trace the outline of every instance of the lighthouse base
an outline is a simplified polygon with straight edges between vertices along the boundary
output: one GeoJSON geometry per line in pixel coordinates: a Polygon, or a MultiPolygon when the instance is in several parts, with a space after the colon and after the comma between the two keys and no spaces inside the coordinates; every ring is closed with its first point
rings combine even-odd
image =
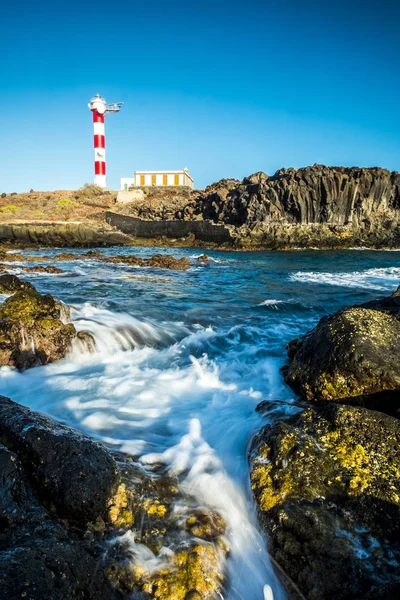
{"type": "Polygon", "coordinates": [[[106,186],[106,175],[95,175],[94,180],[94,184],[102,188],[105,188],[106,186]]]}

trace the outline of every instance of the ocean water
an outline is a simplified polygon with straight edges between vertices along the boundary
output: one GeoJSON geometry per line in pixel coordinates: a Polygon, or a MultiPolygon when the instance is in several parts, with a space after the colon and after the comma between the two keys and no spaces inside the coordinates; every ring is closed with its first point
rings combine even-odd
{"type": "MultiPolygon", "coordinates": [[[[310,251],[234,253],[211,251],[208,265],[197,261],[198,251],[185,249],[133,248],[103,250],[104,254],[134,254],[148,256],[157,252],[190,257],[194,264],[188,271],[171,271],[89,261],[55,263],[67,272],[61,275],[21,274],[43,292],[49,292],[73,307],[72,318],[77,329],[91,331],[96,339],[97,351],[90,355],[77,343],[66,360],[20,373],[6,367],[0,368],[0,392],[16,401],[47,414],[139,459],[146,467],[162,461],[179,479],[181,488],[196,497],[200,503],[215,507],[227,520],[231,553],[227,563],[229,586],[225,594],[225,600],[283,599],[285,595],[274,572],[266,548],[266,539],[259,527],[250,489],[247,456],[252,436],[262,425],[282,414],[297,411],[295,395],[283,383],[279,369],[286,361],[285,347],[290,340],[312,328],[321,317],[347,305],[364,302],[393,292],[400,283],[400,252],[356,251],[336,252],[310,251]],[[267,416],[261,416],[255,409],[258,403],[265,400],[272,406],[267,416]]],[[[28,252],[55,256],[59,250],[28,252]]],[[[13,272],[18,273],[18,264],[12,263],[13,272]]]]}

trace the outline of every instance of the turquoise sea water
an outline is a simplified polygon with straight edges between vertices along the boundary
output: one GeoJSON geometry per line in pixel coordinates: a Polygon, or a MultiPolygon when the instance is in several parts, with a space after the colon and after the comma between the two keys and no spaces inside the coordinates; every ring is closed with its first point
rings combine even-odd
{"type": "MultiPolygon", "coordinates": [[[[157,252],[190,257],[194,265],[185,272],[100,263],[93,260],[55,263],[67,272],[61,275],[22,274],[42,292],[49,292],[73,307],[72,318],[77,329],[92,331],[96,339],[97,351],[90,355],[76,344],[68,358],[55,364],[29,370],[22,374],[8,368],[0,368],[0,392],[19,402],[69,424],[110,445],[135,456],[146,466],[162,461],[179,477],[182,488],[197,497],[200,502],[216,507],[227,519],[232,550],[228,563],[230,585],[225,597],[231,599],[263,599],[263,585],[271,585],[275,599],[285,597],[271,568],[264,537],[259,528],[249,487],[247,452],[252,436],[267,420],[254,410],[260,401],[269,400],[273,409],[268,417],[295,410],[293,393],[283,383],[279,369],[286,361],[285,347],[288,341],[312,328],[321,317],[347,305],[363,302],[392,293],[400,283],[400,252],[362,251],[331,252],[311,251],[234,253],[210,251],[208,264],[196,261],[199,251],[187,249],[132,248],[103,250],[104,254],[133,254],[148,256],[157,252]]],[[[59,250],[42,250],[28,253],[54,256],[59,250]]]]}

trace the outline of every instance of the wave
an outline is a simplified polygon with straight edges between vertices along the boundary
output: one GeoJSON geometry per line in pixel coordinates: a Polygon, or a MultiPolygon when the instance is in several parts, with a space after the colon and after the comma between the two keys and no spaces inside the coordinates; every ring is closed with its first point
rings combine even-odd
{"type": "Polygon", "coordinates": [[[393,291],[393,287],[400,284],[400,267],[388,267],[384,268],[374,268],[363,271],[341,272],[330,272],[300,271],[290,274],[289,279],[294,282],[307,283],[313,283],[321,285],[330,285],[351,288],[355,288],[372,289],[382,291],[393,291]]]}
{"type": "MultiPolygon", "coordinates": [[[[95,339],[97,352],[107,354],[147,347],[152,348],[160,348],[169,346],[190,333],[189,329],[181,323],[153,323],[149,321],[140,320],[126,313],[115,313],[103,308],[96,307],[88,302],[79,307],[72,307],[71,314],[71,319],[77,331],[87,331],[92,334],[95,339]]],[[[86,351],[84,345],[77,339],[73,346],[73,352],[78,354],[86,351]]]]}

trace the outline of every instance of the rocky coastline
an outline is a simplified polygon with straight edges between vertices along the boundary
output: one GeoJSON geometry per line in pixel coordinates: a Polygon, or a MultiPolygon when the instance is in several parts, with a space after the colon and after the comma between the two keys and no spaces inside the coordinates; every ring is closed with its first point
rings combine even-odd
{"type": "Polygon", "coordinates": [[[140,195],[134,194],[131,201],[118,202],[115,194],[90,186],[76,192],[62,192],[72,197],[58,199],[54,192],[41,199],[39,194],[13,195],[0,200],[0,242],[24,245],[36,245],[64,247],[88,247],[118,245],[198,246],[211,248],[288,250],[301,248],[336,249],[361,248],[390,249],[400,247],[400,174],[380,168],[330,167],[317,164],[309,167],[281,169],[271,176],[260,171],[242,180],[224,179],[209,186],[203,191],[178,190],[158,188],[145,188],[140,195]],[[53,208],[53,218],[47,221],[37,216],[46,214],[49,202],[53,208]],[[31,196],[33,204],[42,210],[28,212],[31,196]],[[25,220],[14,218],[21,213],[26,215],[25,220]],[[63,217],[69,221],[59,221],[63,217]]]}
{"type": "MultiPolygon", "coordinates": [[[[261,523],[269,536],[269,550],[293,584],[295,590],[309,600],[340,599],[395,599],[400,594],[400,528],[400,374],[398,360],[398,350],[400,314],[400,288],[389,297],[346,309],[322,319],[312,331],[288,344],[289,364],[283,368],[286,383],[302,398],[302,410],[298,414],[277,419],[265,426],[253,440],[250,456],[252,490],[258,506],[261,523]]],[[[272,405],[264,405],[259,408],[268,414],[272,405]]]]}
{"type": "MultiPolygon", "coordinates": [[[[286,585],[289,598],[313,600],[395,600],[400,592],[400,452],[400,376],[397,362],[400,313],[400,288],[389,297],[342,310],[321,320],[311,332],[288,343],[289,362],[282,370],[287,384],[301,397],[291,416],[276,416],[276,404],[264,402],[258,407],[270,422],[255,435],[250,448],[250,480],[261,524],[268,535],[269,550],[286,585]]],[[[145,469],[130,457],[105,446],[76,431],[0,396],[0,463],[2,486],[0,490],[0,596],[12,600],[26,596],[35,600],[152,598],[162,600],[213,600],[223,594],[228,581],[226,562],[229,552],[224,516],[209,506],[199,506],[196,500],[179,489],[178,481],[169,475],[163,463],[145,469]]],[[[95,341],[89,332],[77,332],[69,320],[69,307],[48,294],[40,294],[31,283],[8,274],[0,276],[0,293],[9,295],[0,306],[0,364],[23,370],[62,359],[77,341],[90,352],[95,351],[95,341]]],[[[80,255],[80,259],[98,259],[97,251],[80,255]]],[[[60,261],[74,259],[75,255],[59,255],[60,261]]],[[[166,268],[182,268],[166,261],[166,268]]]]}
{"type": "MultiPolygon", "coordinates": [[[[161,464],[153,470],[145,470],[131,458],[111,450],[72,429],[0,396],[0,507],[0,596],[11,600],[27,597],[34,600],[119,599],[135,597],[174,600],[212,599],[222,591],[225,580],[225,559],[229,551],[225,533],[226,525],[222,516],[208,506],[201,506],[190,496],[179,491],[176,481],[166,474],[161,464]],[[138,553],[152,558],[153,568],[148,571],[137,560],[138,553]]],[[[8,274],[0,276],[0,293],[10,294],[0,307],[0,363],[23,370],[58,360],[66,355],[76,339],[85,344],[88,351],[93,351],[95,342],[88,332],[79,332],[68,322],[69,308],[50,295],[41,295],[30,283],[8,274]]]]}

